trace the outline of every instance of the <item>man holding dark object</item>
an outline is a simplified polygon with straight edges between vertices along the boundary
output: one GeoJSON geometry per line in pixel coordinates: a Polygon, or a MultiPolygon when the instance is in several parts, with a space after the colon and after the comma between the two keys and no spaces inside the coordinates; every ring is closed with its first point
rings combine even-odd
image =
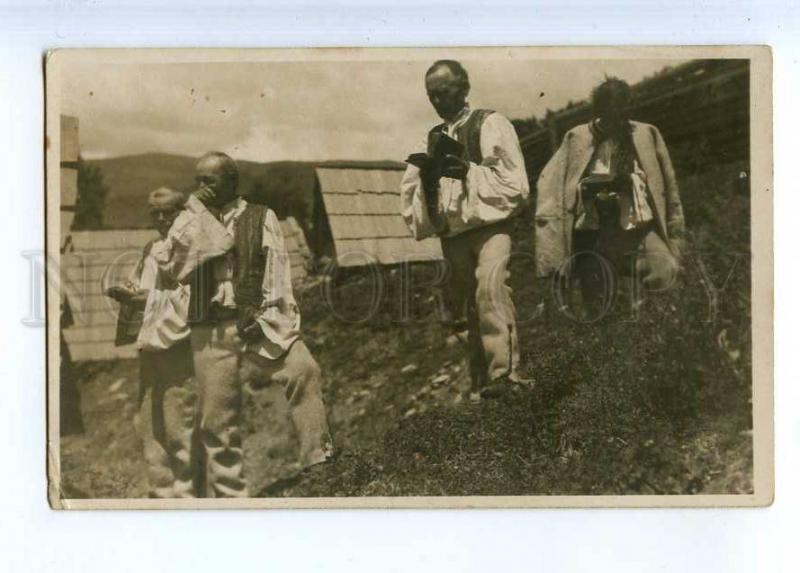
{"type": "Polygon", "coordinates": [[[631,88],[622,80],[609,78],[591,93],[595,119],[566,133],[559,149],[542,171],[537,184],[536,240],[537,272],[540,276],[556,275],[565,278],[574,273],[580,282],[585,311],[601,315],[610,308],[617,291],[617,276],[631,276],[648,288],[661,291],[673,284],[678,274],[685,233],[683,212],[672,163],[662,136],[655,126],[629,120],[631,88]]]}
{"type": "Polygon", "coordinates": [[[160,271],[151,251],[158,250],[158,242],[166,240],[170,227],[181,211],[185,198],[181,193],[162,187],[152,192],[148,199],[153,226],[158,230],[160,238],[147,244],[127,283],[109,288],[105,294],[120,302],[121,309],[131,309],[127,312],[120,312],[118,338],[133,338],[139,351],[140,377],[139,411],[135,421],[136,430],[143,443],[144,456],[148,467],[149,496],[155,498],[196,497],[197,475],[194,456],[196,392],[193,377],[194,373],[187,317],[190,286],[176,282],[160,271]]]}
{"type": "Polygon", "coordinates": [[[419,152],[408,156],[408,165],[401,184],[401,210],[405,221],[417,241],[432,236],[440,237],[445,260],[449,263],[451,298],[457,320],[465,316],[473,400],[497,396],[525,384],[518,374],[519,358],[515,310],[507,280],[507,267],[511,251],[511,218],[523,210],[529,191],[527,177],[518,139],[512,124],[499,113],[483,109],[471,109],[466,100],[470,87],[467,71],[455,60],[442,60],[434,63],[425,74],[426,91],[431,104],[444,122],[431,129],[419,152]]]}
{"type": "Polygon", "coordinates": [[[189,316],[200,403],[200,431],[206,457],[207,495],[214,497],[245,497],[249,495],[243,475],[243,449],[239,427],[243,384],[259,387],[275,382],[284,388],[299,439],[299,466],[305,468],[331,458],[332,448],[322,396],[322,375],[319,367],[300,337],[300,315],[291,286],[290,263],[276,214],[262,205],[250,204],[237,195],[239,172],[234,160],[224,153],[212,152],[202,156],[197,165],[197,189],[187,200],[183,220],[179,217],[170,229],[170,247],[158,255],[161,267],[180,280],[192,282],[189,316]]]}

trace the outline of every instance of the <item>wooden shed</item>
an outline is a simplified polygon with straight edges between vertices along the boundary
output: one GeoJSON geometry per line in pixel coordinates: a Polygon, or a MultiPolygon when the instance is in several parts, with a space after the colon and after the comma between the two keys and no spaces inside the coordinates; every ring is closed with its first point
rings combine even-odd
{"type": "Polygon", "coordinates": [[[291,275],[293,283],[298,284],[306,278],[312,265],[313,258],[310,250],[303,230],[294,217],[290,216],[280,221],[281,230],[284,237],[285,245],[291,261],[291,275]]]}
{"type": "Polygon", "coordinates": [[[141,255],[144,247],[149,241],[157,237],[157,233],[152,230],[73,231],[70,248],[62,254],[61,267],[61,288],[68,302],[72,321],[72,325],[64,329],[64,336],[73,361],[92,360],[104,360],[135,357],[137,351],[133,344],[118,347],[114,345],[119,304],[103,293],[109,287],[124,282],[130,275],[141,255]]]}
{"type": "Polygon", "coordinates": [[[320,166],[316,168],[317,184],[312,245],[317,255],[327,256],[335,260],[342,268],[373,264],[388,265],[406,262],[442,260],[440,241],[434,238],[418,241],[413,238],[400,213],[400,184],[403,173],[403,166],[377,168],[363,167],[356,163],[351,165],[343,164],[320,166]]]}

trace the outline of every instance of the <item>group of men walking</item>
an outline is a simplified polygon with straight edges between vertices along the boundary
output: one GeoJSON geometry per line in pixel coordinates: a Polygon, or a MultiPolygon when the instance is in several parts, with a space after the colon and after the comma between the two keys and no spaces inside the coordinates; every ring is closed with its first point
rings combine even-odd
{"type": "MultiPolygon", "coordinates": [[[[473,399],[490,398],[531,384],[521,376],[514,304],[506,281],[511,250],[511,221],[524,210],[530,193],[521,146],[511,123],[494,110],[472,109],[467,102],[470,86],[467,72],[458,61],[436,61],[426,72],[425,83],[430,102],[444,122],[432,128],[421,147],[427,159],[417,160],[412,154],[401,185],[402,215],[415,238],[439,237],[450,274],[450,298],[458,329],[466,325],[473,399]],[[459,142],[448,147],[456,151],[436,160],[442,134],[459,142]]],[[[631,89],[623,80],[607,79],[591,94],[595,119],[566,133],[560,147],[541,172],[536,187],[535,240],[537,276],[559,278],[558,284],[578,282],[587,312],[603,312],[614,297],[614,279],[625,276],[654,290],[668,288],[676,278],[683,244],[684,220],[674,172],[664,141],[656,127],[629,120],[631,89]]]]}
{"type": "MultiPolygon", "coordinates": [[[[137,341],[141,350],[142,408],[140,422],[150,474],[151,496],[249,496],[243,473],[242,439],[239,427],[243,385],[282,384],[299,437],[301,469],[326,461],[333,453],[322,396],[322,374],[300,335],[300,313],[292,291],[289,261],[276,215],[267,207],[248,203],[238,195],[237,164],[225,154],[213,152],[202,157],[196,167],[197,190],[188,197],[163,187],[150,195],[151,214],[161,237],[146,247],[128,292],[114,293],[122,301],[145,306],[145,319],[137,341]]],[[[438,236],[449,272],[449,298],[456,326],[467,331],[467,351],[474,402],[533,386],[521,373],[515,308],[507,282],[513,221],[529,204],[529,182],[518,138],[510,121],[493,110],[471,108],[467,101],[470,85],[467,71],[456,60],[435,61],[424,77],[429,100],[443,122],[433,127],[410,159],[401,184],[401,214],[416,240],[438,236]]],[[[608,79],[592,92],[595,119],[570,131],[537,180],[535,234],[537,275],[577,278],[587,306],[606,302],[608,270],[654,289],[666,288],[675,280],[683,247],[684,224],[680,199],[669,154],[657,127],[629,120],[630,88],[622,80],[608,79]]]]}

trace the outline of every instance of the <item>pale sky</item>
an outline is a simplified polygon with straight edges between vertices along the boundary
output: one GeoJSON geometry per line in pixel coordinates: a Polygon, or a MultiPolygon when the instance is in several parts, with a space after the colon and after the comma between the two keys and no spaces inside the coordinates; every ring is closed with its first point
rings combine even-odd
{"type": "MultiPolygon", "coordinates": [[[[353,160],[404,159],[438,120],[424,93],[424,73],[431,61],[352,61],[296,62],[147,64],[71,63],[63,70],[62,113],[79,117],[81,152],[85,158],[101,158],[152,152],[197,156],[211,149],[224,151],[236,158],[256,161],[349,159],[353,160]]],[[[611,74],[633,83],[667,66],[678,65],[682,60],[496,60],[461,61],[469,72],[472,89],[469,99],[472,106],[493,109],[512,119],[542,116],[547,109],[558,110],[568,102],[587,98],[592,87],[611,74]]]]}

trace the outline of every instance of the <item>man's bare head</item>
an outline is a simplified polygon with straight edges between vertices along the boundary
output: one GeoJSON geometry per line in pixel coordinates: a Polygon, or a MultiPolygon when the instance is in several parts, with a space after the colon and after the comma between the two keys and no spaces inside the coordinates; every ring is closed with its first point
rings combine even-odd
{"type": "Polygon", "coordinates": [[[236,198],[239,178],[239,171],[235,161],[225,153],[213,151],[207,153],[201,157],[196,166],[196,175],[195,179],[198,185],[212,190],[216,199],[214,204],[221,206],[236,198]]]}
{"type": "Polygon", "coordinates": [[[182,194],[166,187],[161,187],[150,193],[148,197],[148,205],[153,226],[157,229],[162,238],[167,236],[169,230],[172,224],[179,214],[184,204],[185,198],[182,194]]]}
{"type": "Polygon", "coordinates": [[[454,60],[438,60],[427,70],[425,77],[425,82],[428,98],[438,114],[442,119],[451,120],[455,118],[465,105],[470,88],[468,74],[461,64],[454,60]]]}
{"type": "Polygon", "coordinates": [[[599,118],[604,125],[612,129],[624,126],[629,119],[631,99],[632,95],[630,86],[623,80],[611,77],[607,79],[593,90],[591,99],[595,117],[599,118]]]}

